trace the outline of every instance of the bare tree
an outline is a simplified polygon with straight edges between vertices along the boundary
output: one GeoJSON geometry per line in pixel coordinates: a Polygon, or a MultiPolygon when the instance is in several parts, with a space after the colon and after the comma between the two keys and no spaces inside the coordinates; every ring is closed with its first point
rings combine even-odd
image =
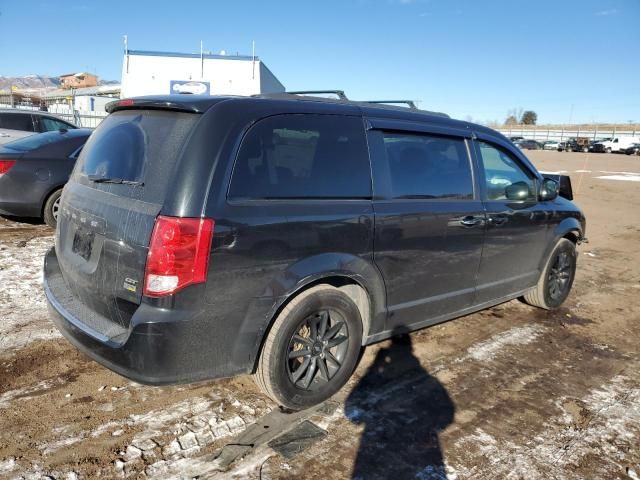
{"type": "Polygon", "coordinates": [[[537,121],[537,115],[536,111],[528,110],[523,113],[521,117],[521,123],[527,125],[535,125],[537,121]]]}
{"type": "Polygon", "coordinates": [[[509,115],[506,119],[504,123],[506,125],[511,125],[509,126],[517,125],[518,123],[517,117],[514,115],[509,115]]]}

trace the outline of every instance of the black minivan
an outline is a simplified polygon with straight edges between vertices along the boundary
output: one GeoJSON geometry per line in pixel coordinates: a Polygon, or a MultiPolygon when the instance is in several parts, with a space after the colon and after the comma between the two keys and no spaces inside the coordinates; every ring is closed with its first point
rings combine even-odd
{"type": "Polygon", "coordinates": [[[340,389],[352,374],[363,346],[388,338],[394,331],[419,329],[518,297],[545,309],[558,307],[570,293],[576,266],[576,244],[584,239],[585,217],[555,180],[543,177],[509,140],[490,128],[419,110],[284,94],[249,97],[164,96],[127,99],[110,104],[110,114],[91,135],[62,194],[55,246],[46,254],[44,286],[54,323],[74,345],[107,367],[138,382],[150,384],[180,383],[251,373],[266,394],[285,407],[298,410],[322,401],[340,389]]]}

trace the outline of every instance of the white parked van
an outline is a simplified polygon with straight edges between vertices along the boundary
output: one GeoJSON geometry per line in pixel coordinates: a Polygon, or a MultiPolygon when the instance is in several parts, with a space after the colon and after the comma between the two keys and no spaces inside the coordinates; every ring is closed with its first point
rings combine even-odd
{"type": "Polygon", "coordinates": [[[618,137],[614,137],[608,141],[598,142],[593,145],[593,152],[604,152],[606,153],[623,151],[635,143],[640,143],[640,137],[636,136],[622,136],[618,137]]]}

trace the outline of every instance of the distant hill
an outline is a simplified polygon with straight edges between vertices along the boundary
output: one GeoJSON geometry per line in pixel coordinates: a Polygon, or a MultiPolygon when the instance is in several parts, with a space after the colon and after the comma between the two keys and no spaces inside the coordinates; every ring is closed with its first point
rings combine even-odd
{"type": "MultiPolygon", "coordinates": [[[[10,77],[0,76],[0,91],[10,91],[12,86],[16,86],[20,90],[29,90],[56,89],[60,88],[60,82],[58,77],[53,77],[42,75],[26,75],[28,76],[14,77],[10,77]]],[[[98,85],[107,85],[118,84],[120,81],[110,80],[99,80],[98,85]]]]}
{"type": "Polygon", "coordinates": [[[0,76],[0,90],[10,91],[12,86],[16,86],[19,90],[45,89],[50,88],[59,88],[60,84],[59,78],[40,75],[29,75],[21,77],[8,77],[0,76]]]}

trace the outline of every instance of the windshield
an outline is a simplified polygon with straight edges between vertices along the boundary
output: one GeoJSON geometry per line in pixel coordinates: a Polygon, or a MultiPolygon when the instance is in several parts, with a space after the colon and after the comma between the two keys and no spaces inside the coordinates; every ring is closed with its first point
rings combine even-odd
{"type": "Polygon", "coordinates": [[[14,150],[24,152],[35,150],[45,145],[57,142],[64,138],[64,133],[57,131],[53,132],[50,132],[39,134],[30,135],[26,137],[7,143],[3,146],[14,150]]]}

